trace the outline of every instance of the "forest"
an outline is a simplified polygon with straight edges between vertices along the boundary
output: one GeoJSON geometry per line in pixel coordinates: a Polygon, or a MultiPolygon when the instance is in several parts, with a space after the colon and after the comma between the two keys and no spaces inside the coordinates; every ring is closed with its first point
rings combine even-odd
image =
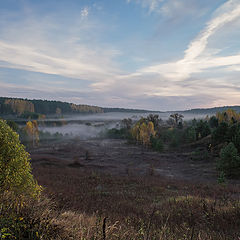
{"type": "Polygon", "coordinates": [[[23,118],[27,118],[36,119],[44,117],[44,115],[56,115],[60,116],[63,114],[86,113],[99,113],[103,112],[103,109],[99,107],[86,105],[78,105],[71,103],[57,101],[39,100],[33,100],[14,98],[8,98],[0,97],[0,114],[4,115],[11,114],[16,115],[23,118]]]}

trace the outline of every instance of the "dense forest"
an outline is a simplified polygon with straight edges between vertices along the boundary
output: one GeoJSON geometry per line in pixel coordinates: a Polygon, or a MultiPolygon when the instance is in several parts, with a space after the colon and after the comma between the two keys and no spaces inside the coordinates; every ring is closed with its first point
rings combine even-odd
{"type": "Polygon", "coordinates": [[[103,109],[99,107],[95,106],[83,105],[78,105],[71,103],[63,102],[59,101],[37,100],[20,99],[16,98],[10,98],[0,97],[0,114],[10,114],[17,115],[24,118],[38,118],[42,115],[50,115],[54,114],[59,115],[65,114],[84,113],[99,113],[103,112],[103,109]]]}
{"type": "Polygon", "coordinates": [[[227,109],[231,109],[235,111],[240,112],[240,106],[225,106],[221,107],[205,108],[189,109],[191,110],[182,111],[178,111],[182,113],[199,114],[204,114],[213,115],[217,113],[218,112],[223,112],[227,110],[227,109]]]}
{"type": "MultiPolygon", "coordinates": [[[[96,113],[119,112],[144,113],[153,112],[158,113],[161,111],[151,111],[139,109],[114,108],[100,107],[80,104],[80,105],[75,104],[66,102],[45,100],[31,100],[27,99],[15,98],[0,97],[0,115],[17,115],[18,117],[25,118],[38,119],[43,118],[47,115],[55,115],[60,116],[64,114],[89,113],[96,113]]],[[[225,107],[204,108],[185,110],[187,111],[178,111],[179,113],[202,114],[214,115],[218,112],[223,112],[230,108],[240,113],[240,106],[223,106],[225,107]]]]}
{"type": "Polygon", "coordinates": [[[121,112],[143,113],[150,112],[146,110],[132,109],[118,108],[104,108],[96,106],[85,105],[81,104],[79,105],[71,103],[58,101],[40,100],[33,100],[16,98],[12,98],[0,97],[0,115],[17,115],[18,117],[25,118],[37,119],[44,118],[44,115],[55,115],[60,116],[64,114],[86,113],[121,112]]]}

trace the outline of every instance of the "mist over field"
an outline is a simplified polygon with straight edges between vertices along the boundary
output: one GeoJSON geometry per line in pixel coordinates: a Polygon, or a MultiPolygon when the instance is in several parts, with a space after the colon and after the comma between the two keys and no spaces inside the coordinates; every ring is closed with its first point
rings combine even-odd
{"type": "MultiPolygon", "coordinates": [[[[48,132],[52,134],[59,133],[65,135],[69,137],[78,137],[83,140],[99,137],[103,134],[109,129],[114,128],[119,128],[122,120],[130,117],[133,121],[137,121],[142,117],[146,117],[151,113],[140,113],[118,112],[113,112],[111,113],[104,113],[81,115],[68,115],[61,119],[48,119],[49,122],[54,122],[58,121],[60,122],[64,121],[66,125],[60,126],[40,126],[39,129],[44,132],[48,132]]],[[[205,118],[207,114],[192,114],[186,113],[188,114],[184,114],[184,120],[186,121],[194,119],[194,118],[199,119],[205,118]]],[[[152,113],[158,115],[164,121],[168,120],[171,113],[169,112],[164,112],[162,113],[152,113]]]]}

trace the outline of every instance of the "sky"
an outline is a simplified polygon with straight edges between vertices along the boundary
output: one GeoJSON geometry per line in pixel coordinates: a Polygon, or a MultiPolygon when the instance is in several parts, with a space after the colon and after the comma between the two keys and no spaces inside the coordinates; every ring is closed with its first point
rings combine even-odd
{"type": "Polygon", "coordinates": [[[55,100],[106,107],[118,107],[144,109],[164,111],[232,105],[240,105],[240,0],[85,0],[0,0],[0,96],[55,100]]]}

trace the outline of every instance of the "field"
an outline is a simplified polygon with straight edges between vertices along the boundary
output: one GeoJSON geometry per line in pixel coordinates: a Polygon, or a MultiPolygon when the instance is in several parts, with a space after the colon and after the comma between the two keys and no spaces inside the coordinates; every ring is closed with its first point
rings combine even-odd
{"type": "Polygon", "coordinates": [[[112,139],[103,139],[81,140],[76,138],[72,140],[42,145],[38,148],[31,150],[32,165],[34,175],[38,181],[44,188],[45,194],[55,202],[57,211],[60,215],[55,222],[58,226],[62,224],[65,228],[70,229],[68,235],[69,239],[213,239],[239,239],[240,213],[239,203],[240,189],[240,180],[231,180],[224,184],[217,184],[218,177],[213,159],[205,159],[199,154],[194,153],[194,148],[187,146],[175,151],[158,153],[139,145],[129,144],[126,140],[112,139]]]}

